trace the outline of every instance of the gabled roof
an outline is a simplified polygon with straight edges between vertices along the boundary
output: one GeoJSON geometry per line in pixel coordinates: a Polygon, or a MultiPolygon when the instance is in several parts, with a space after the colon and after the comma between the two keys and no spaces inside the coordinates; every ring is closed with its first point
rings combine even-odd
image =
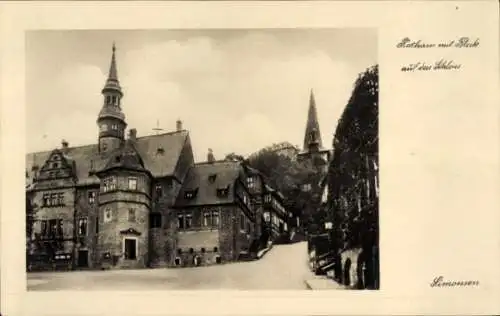
{"type": "Polygon", "coordinates": [[[196,164],[189,170],[178,196],[175,205],[177,207],[195,206],[206,205],[214,205],[227,203],[231,203],[235,201],[234,186],[241,173],[243,172],[243,168],[240,162],[226,161],[217,161],[212,163],[205,162],[196,164]],[[223,197],[217,195],[217,189],[225,189],[229,187],[228,195],[223,197]],[[184,193],[196,191],[195,198],[187,199],[184,193]],[[214,181],[210,181],[209,177],[214,181]],[[213,179],[214,174],[216,179],[213,179]]]}
{"type": "MultiPolygon", "coordinates": [[[[173,132],[150,136],[138,137],[136,141],[136,148],[143,161],[145,168],[150,171],[153,177],[176,176],[176,166],[183,148],[189,137],[188,131],[184,131],[173,132]],[[162,153],[157,149],[163,148],[162,153]]],[[[70,147],[65,150],[65,157],[74,161],[76,166],[76,173],[78,180],[77,185],[83,185],[98,184],[99,180],[97,176],[89,174],[89,170],[97,171],[103,168],[113,153],[103,154],[99,153],[97,144],[74,147],[70,147]]],[[[30,182],[33,178],[36,172],[31,168],[36,164],[40,169],[53,150],[48,151],[31,153],[26,154],[26,169],[30,182]]]]}

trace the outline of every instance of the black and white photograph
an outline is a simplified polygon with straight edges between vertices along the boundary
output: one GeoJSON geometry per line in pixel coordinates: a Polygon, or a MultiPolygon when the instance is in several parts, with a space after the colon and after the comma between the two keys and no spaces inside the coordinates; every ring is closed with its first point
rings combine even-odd
{"type": "Polygon", "coordinates": [[[28,291],[99,290],[377,290],[384,286],[380,273],[379,218],[379,99],[378,34],[376,28],[271,28],[259,29],[56,30],[32,30],[25,33],[26,115],[26,267],[28,291]]]}

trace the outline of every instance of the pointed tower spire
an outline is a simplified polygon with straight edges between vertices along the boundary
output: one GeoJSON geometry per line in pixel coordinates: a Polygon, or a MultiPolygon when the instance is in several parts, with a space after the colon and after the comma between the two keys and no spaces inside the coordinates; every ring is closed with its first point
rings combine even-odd
{"type": "Polygon", "coordinates": [[[310,90],[310,96],[308,114],[304,139],[304,144],[303,151],[309,151],[314,148],[317,149],[322,149],[322,143],[319,125],[317,114],[316,105],[313,89],[310,90]]]}
{"type": "Polygon", "coordinates": [[[120,84],[119,84],[117,68],[116,63],[116,47],[114,42],[113,41],[112,48],[112,55],[107,80],[102,92],[104,93],[107,91],[113,91],[117,92],[121,95],[123,95],[120,84]]]}

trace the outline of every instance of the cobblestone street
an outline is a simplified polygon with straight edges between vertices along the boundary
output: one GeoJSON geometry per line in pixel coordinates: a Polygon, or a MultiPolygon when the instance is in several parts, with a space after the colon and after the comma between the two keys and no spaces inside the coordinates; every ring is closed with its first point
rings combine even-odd
{"type": "Polygon", "coordinates": [[[314,277],[313,273],[309,271],[307,264],[307,249],[306,241],[294,244],[274,246],[262,259],[256,261],[227,264],[223,265],[197,268],[126,270],[100,271],[46,272],[28,274],[28,291],[76,290],[192,290],[196,289],[209,290],[215,289],[238,290],[254,290],[258,289],[273,290],[302,290],[307,289],[305,281],[314,277]]]}

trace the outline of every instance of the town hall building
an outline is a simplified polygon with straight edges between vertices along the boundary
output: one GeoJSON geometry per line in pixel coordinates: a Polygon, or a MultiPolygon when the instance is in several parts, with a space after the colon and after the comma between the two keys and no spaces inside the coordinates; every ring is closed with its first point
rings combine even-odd
{"type": "Polygon", "coordinates": [[[289,213],[272,199],[274,207],[271,216],[265,207],[273,196],[280,197],[279,193],[269,189],[257,172],[241,162],[229,161],[217,161],[210,150],[205,162],[195,163],[189,132],[183,128],[182,122],[178,119],[175,131],[140,137],[135,128],[129,128],[126,137],[127,123],[122,104],[123,92],[118,77],[114,44],[108,77],[102,90],[103,104],[97,116],[97,143],[88,145],[73,147],[66,141],[62,141],[61,147],[50,151],[30,153],[26,156],[26,187],[27,201],[35,212],[32,236],[28,237],[28,270],[65,268],[78,269],[169,267],[198,266],[230,262],[252,257],[274,237],[273,233],[287,230],[289,213]]]}

